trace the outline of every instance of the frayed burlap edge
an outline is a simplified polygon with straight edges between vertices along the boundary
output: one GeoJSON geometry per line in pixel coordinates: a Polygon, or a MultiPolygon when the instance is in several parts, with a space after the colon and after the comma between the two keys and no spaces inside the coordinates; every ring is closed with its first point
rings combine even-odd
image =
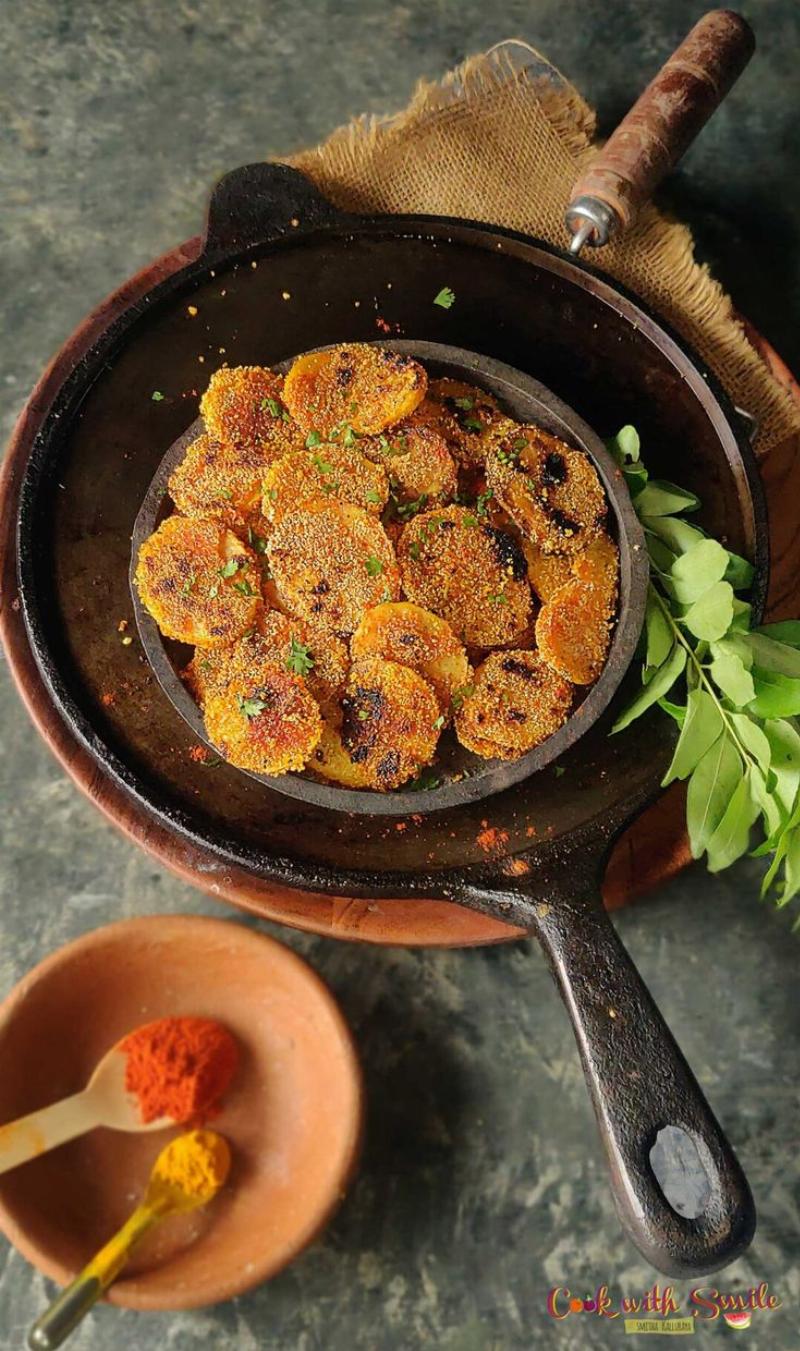
{"type": "MultiPolygon", "coordinates": [[[[564,206],[580,170],[596,151],[594,114],[573,86],[532,47],[512,40],[470,59],[437,82],[420,81],[407,108],[393,116],[362,116],[334,132],[321,146],[295,155],[287,161],[309,176],[338,207],[355,212],[425,213],[459,216],[524,231],[563,249],[566,241],[563,223],[564,206]]],[[[690,230],[648,205],[626,237],[589,256],[592,263],[634,291],[684,336],[718,377],[736,405],[748,411],[757,421],[756,447],[760,456],[800,428],[799,408],[754,351],[726,293],[705,266],[696,263],[690,230]]]]}

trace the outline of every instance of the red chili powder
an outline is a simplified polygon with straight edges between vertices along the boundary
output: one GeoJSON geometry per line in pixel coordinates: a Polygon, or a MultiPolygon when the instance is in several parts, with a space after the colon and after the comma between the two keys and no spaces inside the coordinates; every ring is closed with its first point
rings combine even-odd
{"type": "Polygon", "coordinates": [[[211,1114],[228,1087],[238,1064],[239,1054],[235,1038],[222,1026],[213,1020],[191,1017],[162,1019],[138,1028],[120,1043],[120,1049],[126,1056],[125,1086],[138,1100],[144,1124],[166,1115],[179,1124],[211,1114]]]}

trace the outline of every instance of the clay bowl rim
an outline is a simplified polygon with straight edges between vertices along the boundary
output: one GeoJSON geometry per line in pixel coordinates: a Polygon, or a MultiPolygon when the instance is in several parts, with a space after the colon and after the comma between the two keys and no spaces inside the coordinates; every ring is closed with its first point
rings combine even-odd
{"type": "MultiPolygon", "coordinates": [[[[298,1258],[319,1237],[342,1202],[354,1178],[363,1145],[365,1113],[364,1077],[353,1034],[332,991],[311,964],[287,945],[269,935],[233,920],[200,915],[156,914],[124,919],[92,930],[57,949],[31,968],[0,1003],[0,1028],[7,1025],[25,1002],[32,988],[48,980],[53,973],[68,965],[75,956],[96,945],[100,934],[104,939],[111,933],[120,938],[143,931],[152,932],[153,926],[181,928],[183,937],[215,935],[229,943],[233,929],[241,942],[276,949],[287,966],[294,969],[302,984],[312,988],[330,1016],[343,1057],[344,1066],[353,1087],[352,1120],[334,1183],[296,1241],[259,1260],[257,1249],[248,1270],[243,1267],[221,1286],[206,1285],[207,1293],[198,1298],[189,1289],[165,1298],[147,1296],[147,1272],[113,1283],[102,1302],[143,1312],[177,1312],[226,1302],[273,1278],[298,1258]]],[[[64,1287],[78,1274],[51,1257],[47,1249],[31,1238],[4,1200],[0,1178],[0,1230],[15,1249],[44,1276],[64,1287]]]]}

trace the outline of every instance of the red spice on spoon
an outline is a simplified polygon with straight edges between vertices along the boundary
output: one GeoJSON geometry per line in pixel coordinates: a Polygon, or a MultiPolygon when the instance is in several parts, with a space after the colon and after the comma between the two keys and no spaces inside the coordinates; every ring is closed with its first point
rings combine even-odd
{"type": "Polygon", "coordinates": [[[145,1124],[165,1115],[178,1123],[205,1119],[214,1114],[220,1099],[227,1090],[238,1064],[239,1052],[235,1039],[223,1026],[212,1020],[194,1017],[168,1017],[140,1027],[122,1041],[119,1048],[126,1057],[125,1088],[138,1099],[142,1120],[145,1124]]]}

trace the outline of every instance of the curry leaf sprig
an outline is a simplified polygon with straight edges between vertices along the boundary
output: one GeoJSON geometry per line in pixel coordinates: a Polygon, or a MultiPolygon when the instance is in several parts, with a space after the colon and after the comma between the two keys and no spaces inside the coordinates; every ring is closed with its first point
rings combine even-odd
{"type": "Polygon", "coordinates": [[[671,483],[650,478],[640,458],[640,441],[634,427],[625,426],[608,445],[623,472],[644,531],[651,566],[642,649],[642,688],[613,726],[619,732],[657,703],[681,728],[672,760],[662,783],[688,779],[687,824],[693,857],[706,856],[709,869],[717,873],[749,850],[752,827],[760,821],[763,838],[753,854],[771,857],[761,893],[774,889],[778,904],[785,905],[800,891],[800,724],[800,621],[787,621],[751,629],[752,608],[739,593],[747,592],[754,574],[750,564],[683,518],[700,507],[697,497],[671,483]]]}

